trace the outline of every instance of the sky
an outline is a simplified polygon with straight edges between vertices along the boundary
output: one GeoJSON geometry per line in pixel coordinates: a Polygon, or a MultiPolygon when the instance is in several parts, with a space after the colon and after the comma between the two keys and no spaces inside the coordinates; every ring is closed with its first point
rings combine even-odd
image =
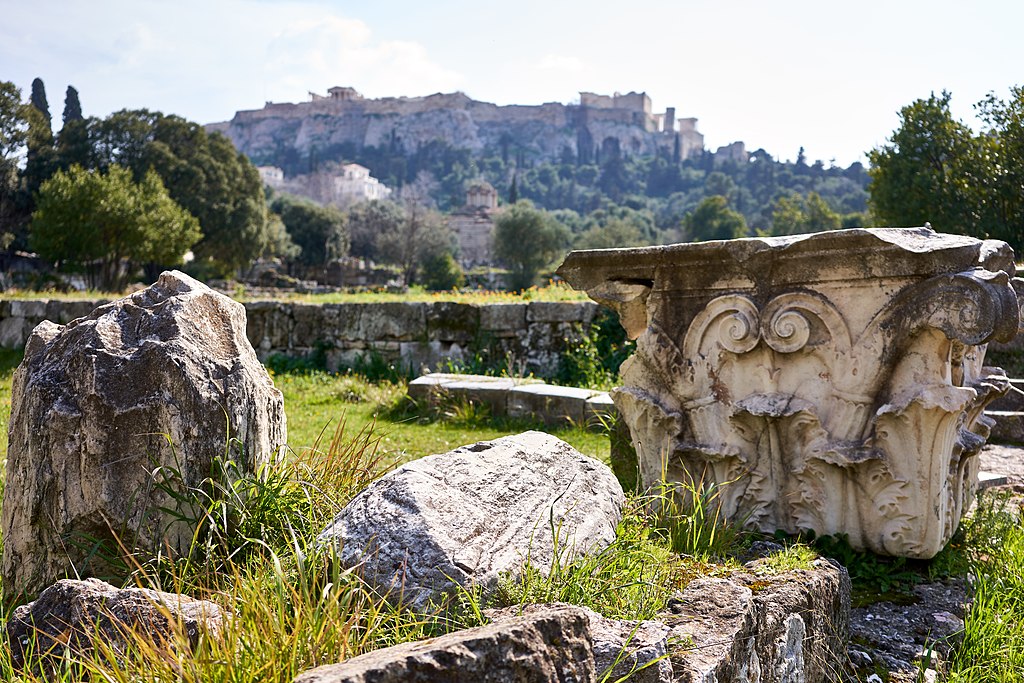
{"type": "Polygon", "coordinates": [[[645,0],[521,0],[497,3],[484,0],[173,0],[0,0],[0,80],[14,81],[27,99],[33,77],[43,78],[56,127],[59,123],[67,85],[77,88],[85,115],[102,116],[124,108],[149,108],[204,123],[229,120],[237,110],[259,109],[267,102],[300,102],[335,85],[356,87],[365,97],[412,96],[459,90],[476,99],[503,104],[570,103],[583,91],[602,93],[642,91],[650,95],[655,113],[674,105],[678,117],[696,117],[708,150],[742,139],[750,151],[761,147],[780,160],[795,160],[801,145],[808,159],[846,167],[886,141],[899,124],[898,109],[933,92],[951,91],[953,114],[978,131],[973,105],[990,92],[1007,99],[1010,86],[1024,85],[1024,3],[1013,0],[862,0],[841,2],[824,0],[645,0]]]}

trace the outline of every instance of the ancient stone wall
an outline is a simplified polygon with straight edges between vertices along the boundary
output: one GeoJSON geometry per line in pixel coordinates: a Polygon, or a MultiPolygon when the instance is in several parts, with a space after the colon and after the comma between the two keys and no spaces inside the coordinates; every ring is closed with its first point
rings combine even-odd
{"type": "MultiPolygon", "coordinates": [[[[455,361],[470,357],[480,349],[499,362],[508,354],[510,361],[523,369],[546,375],[557,370],[559,356],[590,324],[599,306],[591,302],[537,302],[481,305],[446,302],[395,302],[385,303],[311,304],[271,301],[246,302],[248,339],[263,360],[276,353],[298,356],[322,354],[329,368],[350,367],[374,353],[391,363],[399,363],[416,371],[440,368],[450,359],[455,361]]],[[[34,327],[45,319],[61,324],[88,314],[104,301],[37,300],[0,301],[0,348],[22,348],[34,327]]]]}

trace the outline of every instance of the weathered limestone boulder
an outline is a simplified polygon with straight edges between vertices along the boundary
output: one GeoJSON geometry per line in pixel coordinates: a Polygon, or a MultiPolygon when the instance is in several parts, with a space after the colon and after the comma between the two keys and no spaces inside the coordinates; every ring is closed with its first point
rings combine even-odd
{"type": "Polygon", "coordinates": [[[175,498],[204,482],[227,453],[241,471],[250,471],[271,458],[286,439],[283,401],[246,338],[245,308],[180,272],[165,272],[156,284],[61,327],[46,321],[35,328],[14,378],[2,523],[4,541],[2,570],[6,595],[33,594],[66,575],[88,576],[109,567],[95,566],[105,552],[117,552],[120,543],[131,550],[183,552],[188,549],[194,528],[187,520],[197,513],[175,498]]]}
{"type": "Polygon", "coordinates": [[[597,678],[587,616],[582,609],[567,605],[560,605],[481,627],[460,631],[429,640],[399,645],[371,652],[338,664],[322,666],[299,675],[293,683],[407,683],[443,681],[457,683],[591,683],[597,678]]]}
{"type": "Polygon", "coordinates": [[[661,480],[722,485],[723,512],[762,530],[847,535],[852,546],[890,555],[930,558],[946,544],[974,497],[979,453],[992,424],[982,413],[985,405],[1008,389],[1001,370],[983,367],[987,341],[1012,339],[1021,319],[1012,281],[1015,271],[1012,249],[1002,242],[935,233],[929,228],[911,229],[857,229],[787,237],[746,239],[644,248],[572,252],[557,272],[566,280],[617,311],[629,337],[637,339],[637,352],[621,366],[622,388],[612,395],[637,447],[642,481],[647,487],[661,480]]]}
{"type": "Polygon", "coordinates": [[[411,609],[421,609],[451,593],[456,585],[494,587],[501,573],[515,574],[526,560],[545,572],[557,557],[568,563],[577,553],[601,550],[613,540],[624,500],[623,490],[608,467],[549,434],[528,432],[421,458],[392,471],[356,496],[319,537],[322,544],[332,546],[342,565],[360,568],[366,580],[411,609]]]}
{"type": "MultiPolygon", "coordinates": [[[[654,620],[642,621],[609,619],[588,608],[575,607],[586,615],[593,647],[595,667],[599,680],[628,680],[632,683],[674,683],[673,665],[669,657],[670,647],[668,639],[672,630],[666,624],[654,620]],[[607,671],[608,675],[606,679],[601,678],[607,671]]],[[[484,610],[484,615],[494,623],[500,623],[507,620],[544,614],[554,608],[570,607],[563,603],[549,603],[484,610]]]]}
{"type": "Polygon", "coordinates": [[[790,571],[775,575],[759,575],[696,579],[671,603],[669,611],[657,618],[667,626],[674,680],[696,683],[700,681],[748,681],[752,683],[821,683],[838,680],[843,665],[849,630],[850,608],[850,582],[846,570],[826,560],[816,560],[810,569],[790,571]]]}
{"type": "Polygon", "coordinates": [[[98,640],[116,653],[124,653],[133,644],[133,633],[159,647],[175,647],[177,634],[184,636],[193,648],[203,636],[215,637],[222,632],[231,615],[214,603],[184,595],[139,588],[120,589],[97,579],[62,580],[44,590],[34,602],[16,608],[5,626],[11,650],[11,661],[16,669],[27,665],[27,658],[60,659],[67,649],[74,656],[88,656],[98,640]]]}

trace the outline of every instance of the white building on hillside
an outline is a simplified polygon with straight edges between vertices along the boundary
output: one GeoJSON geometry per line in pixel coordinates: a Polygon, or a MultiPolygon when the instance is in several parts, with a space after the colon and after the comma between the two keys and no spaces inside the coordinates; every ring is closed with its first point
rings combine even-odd
{"type": "Polygon", "coordinates": [[[350,163],[342,166],[339,173],[333,178],[334,202],[341,206],[346,206],[363,201],[385,199],[391,194],[391,190],[371,175],[369,169],[358,164],[350,163]]]}

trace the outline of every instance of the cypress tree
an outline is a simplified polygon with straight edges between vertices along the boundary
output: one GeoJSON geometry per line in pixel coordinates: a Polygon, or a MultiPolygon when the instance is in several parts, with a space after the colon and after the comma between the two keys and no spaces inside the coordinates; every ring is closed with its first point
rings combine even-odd
{"type": "Polygon", "coordinates": [[[79,93],[73,86],[69,85],[66,92],[63,114],[63,122],[65,125],[70,121],[76,121],[84,119],[79,99],[79,93]]]}
{"type": "Polygon", "coordinates": [[[48,128],[52,131],[52,118],[49,109],[44,84],[41,78],[36,77],[32,82],[31,89],[30,103],[43,114],[48,128]]]}
{"type": "Polygon", "coordinates": [[[78,92],[74,87],[69,85],[66,92],[63,116],[63,126],[57,138],[57,157],[56,164],[58,168],[67,169],[76,164],[86,168],[93,168],[93,152],[89,137],[89,127],[83,116],[78,92]]]}

